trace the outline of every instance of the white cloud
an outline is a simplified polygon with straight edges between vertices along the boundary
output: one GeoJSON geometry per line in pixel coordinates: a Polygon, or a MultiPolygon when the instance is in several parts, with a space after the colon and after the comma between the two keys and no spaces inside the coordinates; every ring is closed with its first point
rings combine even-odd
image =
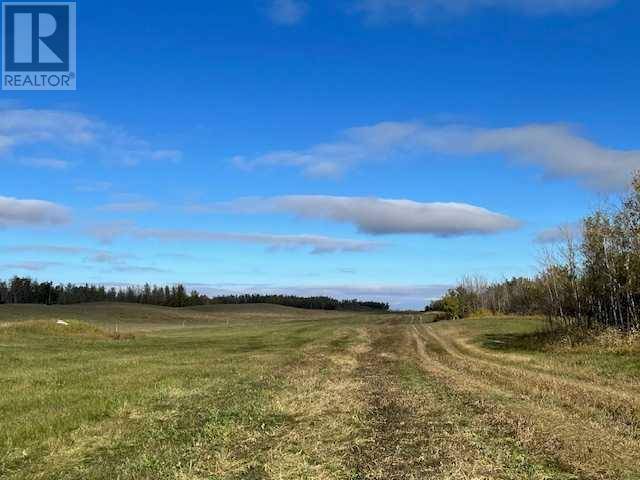
{"type": "Polygon", "coordinates": [[[466,154],[500,154],[524,163],[541,166],[550,177],[565,178],[575,178],[588,187],[598,190],[619,190],[627,187],[634,172],[640,168],[640,150],[619,150],[603,147],[577,134],[569,127],[562,125],[527,125],[522,127],[495,129],[460,130],[452,134],[448,144],[443,143],[441,151],[466,154]]]}
{"type": "Polygon", "coordinates": [[[299,0],[271,0],[271,1],[268,11],[269,16],[274,23],[282,25],[294,25],[300,22],[305,17],[308,12],[308,6],[306,2],[299,0]]]}
{"type": "Polygon", "coordinates": [[[18,109],[14,110],[0,110],[0,152],[22,144],[44,143],[58,143],[74,145],[86,145],[95,141],[98,136],[99,124],[88,117],[77,113],[46,110],[18,109]]]}
{"type": "Polygon", "coordinates": [[[533,15],[568,14],[585,12],[613,5],[618,0],[358,0],[355,4],[355,11],[364,14],[368,20],[376,22],[387,21],[391,19],[407,19],[417,23],[421,23],[434,16],[445,15],[463,15],[484,9],[501,9],[533,15]]]}
{"type": "MultiPolygon", "coordinates": [[[[521,224],[512,218],[476,206],[459,203],[421,203],[408,200],[356,197],[310,196],[283,196],[268,198],[250,198],[242,199],[226,204],[213,205],[213,210],[228,210],[239,213],[289,213],[305,219],[322,219],[355,225],[361,232],[372,234],[429,234],[442,237],[458,236],[472,234],[491,234],[516,228],[521,224]]],[[[192,207],[193,210],[206,210],[206,207],[192,207]]]]}
{"type": "Polygon", "coordinates": [[[476,128],[458,125],[432,126],[416,123],[385,122],[374,125],[350,129],[343,132],[340,138],[334,142],[319,144],[302,151],[280,151],[268,153],[252,159],[236,157],[233,162],[247,169],[269,166],[283,166],[301,169],[305,174],[335,177],[365,162],[374,162],[436,153],[466,157],[485,155],[497,155],[521,163],[539,166],[548,177],[576,179],[588,187],[598,190],[612,191],[624,189],[628,184],[634,171],[640,169],[640,150],[620,150],[602,146],[582,136],[569,126],[556,124],[532,124],[508,128],[476,128]]]}
{"type": "Polygon", "coordinates": [[[191,242],[204,243],[219,242],[264,245],[271,251],[303,249],[310,249],[312,254],[322,254],[344,252],[370,252],[381,248],[383,244],[376,242],[337,238],[315,235],[278,235],[257,233],[251,234],[179,229],[151,229],[139,228],[130,223],[120,222],[112,224],[98,225],[89,229],[88,233],[105,243],[109,243],[122,236],[126,236],[142,240],[155,240],[169,242],[191,242]]]}
{"type": "Polygon", "coordinates": [[[368,159],[373,159],[375,155],[385,153],[367,149],[367,145],[347,140],[334,143],[321,144],[302,151],[275,151],[251,159],[241,156],[234,157],[233,161],[235,165],[246,170],[251,170],[258,167],[282,166],[299,168],[307,175],[314,177],[338,177],[351,167],[368,159]]]}
{"type": "MultiPolygon", "coordinates": [[[[73,148],[88,152],[106,162],[131,166],[146,161],[178,161],[181,157],[181,151],[156,148],[146,141],[130,135],[122,129],[77,112],[28,109],[0,109],[0,157],[5,156],[17,149],[32,146],[46,146],[48,151],[54,148],[73,148]]],[[[58,161],[54,164],[42,161],[40,166],[51,168],[55,165],[60,169],[62,164],[58,161]]]]}
{"type": "Polygon", "coordinates": [[[70,214],[68,209],[64,207],[50,202],[39,200],[25,200],[0,196],[0,227],[23,226],[59,225],[70,222],[70,214]]]}

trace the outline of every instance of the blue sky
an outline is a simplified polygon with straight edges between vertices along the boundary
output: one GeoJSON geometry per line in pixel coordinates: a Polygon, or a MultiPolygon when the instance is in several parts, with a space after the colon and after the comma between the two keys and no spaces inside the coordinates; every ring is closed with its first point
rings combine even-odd
{"type": "Polygon", "coordinates": [[[0,196],[0,278],[26,274],[44,280],[122,284],[183,282],[208,292],[276,291],[381,299],[400,307],[420,307],[468,272],[492,279],[535,273],[540,235],[548,239],[558,225],[577,221],[591,209],[623,191],[632,171],[640,168],[639,132],[640,34],[640,3],[629,0],[398,0],[171,2],[141,0],[132,2],[78,2],[78,90],[73,92],[0,92],[0,161],[4,179],[0,196]]]}

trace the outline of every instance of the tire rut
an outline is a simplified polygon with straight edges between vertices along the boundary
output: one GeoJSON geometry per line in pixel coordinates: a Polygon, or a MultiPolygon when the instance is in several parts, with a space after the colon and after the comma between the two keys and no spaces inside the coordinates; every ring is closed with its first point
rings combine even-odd
{"type": "Polygon", "coordinates": [[[364,386],[364,402],[366,406],[365,420],[367,441],[353,450],[355,478],[359,480],[404,480],[430,478],[424,476],[433,472],[434,466],[428,463],[421,454],[429,437],[431,432],[421,430],[422,422],[415,414],[415,409],[406,401],[401,387],[394,372],[396,355],[394,346],[386,343],[388,336],[382,336],[373,341],[371,350],[359,356],[360,367],[356,371],[364,386]]]}
{"type": "Polygon", "coordinates": [[[457,348],[454,341],[448,342],[435,332],[433,328],[425,327],[420,330],[426,334],[462,367],[471,374],[482,375],[515,394],[528,396],[533,400],[547,403],[552,402],[567,410],[582,413],[587,410],[590,418],[603,417],[603,421],[616,423],[621,434],[636,438],[640,437],[640,406],[637,396],[621,391],[614,391],[608,388],[561,378],[555,375],[532,372],[522,367],[511,366],[469,355],[457,348]]]}
{"type": "Polygon", "coordinates": [[[527,392],[526,378],[509,377],[509,372],[504,370],[498,374],[486,369],[501,367],[490,362],[484,369],[475,357],[468,358],[456,351],[429,328],[414,326],[411,335],[415,344],[416,354],[426,372],[437,377],[452,388],[477,397],[486,406],[487,420],[506,427],[522,445],[555,457],[560,461],[583,473],[585,478],[626,478],[611,476],[611,472],[628,472],[636,465],[640,464],[639,445],[637,441],[608,425],[595,421],[574,405],[564,405],[551,401],[542,401],[527,392]],[[612,468],[603,476],[589,468],[592,463],[605,463],[612,468]],[[631,452],[630,455],[618,455],[617,452],[631,452]],[[425,345],[432,345],[436,349],[430,350],[425,345]],[[597,462],[593,458],[597,452],[597,462]]]}
{"type": "Polygon", "coordinates": [[[437,375],[426,372],[418,365],[428,360],[428,354],[416,359],[416,343],[410,326],[375,332],[371,350],[360,356],[358,373],[364,394],[363,437],[367,439],[352,450],[354,479],[361,480],[519,480],[525,478],[530,480],[577,479],[568,469],[549,461],[545,456],[528,452],[518,446],[515,439],[487,421],[482,406],[473,399],[457,392],[441,380],[443,372],[449,372],[444,365],[437,375]]]}

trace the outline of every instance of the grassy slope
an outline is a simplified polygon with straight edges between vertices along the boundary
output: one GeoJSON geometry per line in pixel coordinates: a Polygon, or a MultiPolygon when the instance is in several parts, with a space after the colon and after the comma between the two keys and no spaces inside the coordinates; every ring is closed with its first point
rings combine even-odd
{"type": "Polygon", "coordinates": [[[529,349],[524,335],[540,326],[539,320],[490,319],[428,324],[419,316],[335,314],[266,307],[170,310],[153,307],[97,305],[50,310],[27,306],[20,309],[0,307],[0,439],[0,478],[7,479],[264,479],[515,479],[640,478],[640,404],[639,357],[627,353],[564,349],[542,352],[529,349]],[[116,314],[129,329],[143,327],[146,332],[118,341],[96,328],[76,322],[80,319],[108,327],[116,314]],[[72,319],[72,326],[59,328],[43,318],[72,319]]]}

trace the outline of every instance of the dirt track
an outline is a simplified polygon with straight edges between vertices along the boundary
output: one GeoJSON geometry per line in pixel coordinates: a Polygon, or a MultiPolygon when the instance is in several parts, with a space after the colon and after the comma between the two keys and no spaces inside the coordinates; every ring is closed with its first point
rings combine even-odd
{"type": "Polygon", "coordinates": [[[577,368],[569,368],[551,357],[491,351],[475,344],[452,324],[410,325],[382,328],[372,333],[371,349],[360,357],[359,374],[364,384],[370,431],[368,448],[358,454],[358,470],[363,478],[470,478],[573,478],[628,479],[640,478],[640,396],[637,384],[595,377],[577,368]],[[419,371],[406,374],[414,366],[419,371]],[[521,461],[522,469],[513,466],[521,461]]]}

